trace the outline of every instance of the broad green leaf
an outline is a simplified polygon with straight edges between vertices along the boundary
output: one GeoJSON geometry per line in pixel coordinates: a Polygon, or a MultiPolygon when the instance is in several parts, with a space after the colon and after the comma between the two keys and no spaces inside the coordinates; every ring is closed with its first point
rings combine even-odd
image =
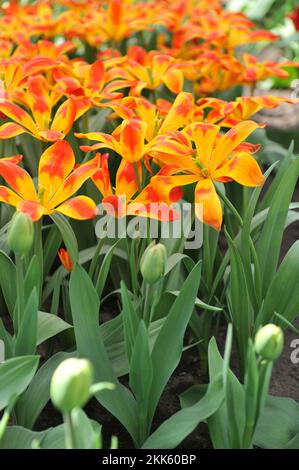
{"type": "Polygon", "coordinates": [[[102,298],[102,296],[105,286],[109,272],[115,248],[119,242],[119,240],[113,245],[112,245],[105,255],[101,265],[97,279],[95,286],[96,286],[96,290],[100,299],[102,298]]]}
{"type": "Polygon", "coordinates": [[[20,395],[28,386],[34,376],[38,366],[39,358],[38,356],[24,356],[10,359],[0,364],[0,410],[6,407],[10,399],[14,395],[20,395]]]}
{"type": "Polygon", "coordinates": [[[38,345],[50,338],[51,338],[60,333],[68,329],[73,328],[73,326],[66,322],[58,316],[45,312],[39,311],[37,319],[38,323],[37,324],[37,345],[38,345]]]}
{"type": "Polygon", "coordinates": [[[150,405],[149,416],[153,417],[157,405],[164,388],[171,375],[179,363],[182,354],[183,346],[183,339],[195,305],[195,301],[200,281],[201,273],[201,265],[199,262],[191,272],[183,285],[180,293],[176,299],[167,315],[164,323],[156,341],[152,352],[153,378],[150,396],[150,405]]]}
{"type": "Polygon", "coordinates": [[[299,298],[297,294],[299,290],[299,241],[296,241],[290,249],[281,264],[270,285],[261,311],[257,319],[257,327],[261,324],[265,324],[273,321],[283,327],[286,326],[274,316],[275,312],[285,317],[291,324],[298,315],[299,307],[299,298]]]}
{"type": "Polygon", "coordinates": [[[122,313],[124,333],[125,345],[127,357],[129,362],[130,362],[131,357],[135,342],[140,320],[137,313],[132,301],[130,298],[129,293],[127,288],[123,282],[121,282],[121,294],[123,310],[122,313]]]}
{"type": "Polygon", "coordinates": [[[248,340],[253,323],[253,314],[251,305],[249,299],[247,282],[241,257],[234,241],[230,238],[229,234],[225,232],[229,247],[229,252],[231,265],[230,276],[229,301],[229,308],[236,337],[238,344],[238,350],[240,357],[241,364],[240,365],[244,372],[245,363],[247,355],[247,348],[248,340]]]}
{"type": "Polygon", "coordinates": [[[224,375],[224,381],[226,382],[225,401],[215,414],[208,419],[209,432],[215,449],[227,449],[232,448],[232,442],[237,440],[235,434],[239,434],[239,437],[243,436],[243,432],[245,423],[245,412],[244,414],[245,400],[244,391],[242,386],[230,369],[226,370],[227,366],[225,363],[218,350],[215,338],[212,338],[209,344],[208,356],[209,360],[209,373],[210,381],[214,380],[220,372],[224,375]],[[228,393],[231,395],[227,401],[228,393]],[[229,406],[229,404],[234,406],[229,406]]]}
{"type": "Polygon", "coordinates": [[[79,356],[89,359],[93,364],[95,371],[95,382],[111,382],[115,384],[115,390],[111,391],[103,391],[96,396],[99,402],[113,414],[123,424],[134,439],[137,437],[137,426],[136,403],[131,393],[118,381],[114,372],[105,347],[99,326],[99,299],[91,280],[85,270],[77,264],[72,273],[70,283],[70,298],[77,348],[79,356]]]}
{"type": "Polygon", "coordinates": [[[171,449],[177,447],[196,427],[199,423],[205,420],[214,414],[222,404],[224,398],[223,379],[221,372],[211,382],[204,397],[197,402],[195,405],[182,409],[167,420],[146,440],[142,447],[144,449],[171,449]]]}
{"type": "MultiPolygon", "coordinates": [[[[101,425],[97,423],[93,423],[86,415],[83,410],[77,408],[77,409],[72,410],[71,415],[74,432],[74,437],[75,441],[76,449],[100,449],[100,443],[101,425]]],[[[49,442],[45,444],[49,445],[49,442]]]]}
{"type": "Polygon", "coordinates": [[[299,172],[299,156],[291,163],[285,171],[270,203],[270,208],[257,245],[257,251],[260,262],[262,277],[263,294],[265,295],[276,271],[284,229],[286,219],[289,207],[298,178],[299,172]]]}
{"type": "Polygon", "coordinates": [[[265,408],[259,420],[254,437],[254,444],[259,447],[267,449],[282,449],[286,448],[291,449],[299,449],[299,405],[296,401],[289,398],[268,396],[265,408]]]}
{"type": "Polygon", "coordinates": [[[130,375],[129,373],[130,386],[136,398],[139,411],[139,443],[142,444],[147,436],[149,431],[148,427],[149,425],[147,415],[151,388],[153,377],[153,371],[150,351],[149,338],[148,332],[145,324],[143,320],[141,320],[138,329],[130,363],[130,375]]]}
{"type": "Polygon", "coordinates": [[[30,355],[35,354],[37,342],[37,322],[38,302],[39,304],[37,289],[34,287],[25,307],[24,314],[20,327],[16,340],[15,347],[15,356],[30,355]]]}
{"type": "Polygon", "coordinates": [[[44,262],[44,277],[46,277],[50,271],[50,270],[57,255],[57,253],[61,244],[62,238],[61,234],[56,225],[52,223],[52,226],[47,235],[43,250],[44,262]]]}
{"type": "Polygon", "coordinates": [[[7,254],[0,250],[0,284],[7,307],[12,318],[15,305],[16,297],[15,298],[16,280],[16,270],[14,264],[7,254]]]}
{"type": "Polygon", "coordinates": [[[35,254],[31,259],[30,263],[27,270],[24,281],[24,289],[25,299],[29,297],[31,294],[34,288],[37,290],[38,297],[39,299],[40,280],[41,276],[40,267],[40,263],[37,256],[35,254]]]}

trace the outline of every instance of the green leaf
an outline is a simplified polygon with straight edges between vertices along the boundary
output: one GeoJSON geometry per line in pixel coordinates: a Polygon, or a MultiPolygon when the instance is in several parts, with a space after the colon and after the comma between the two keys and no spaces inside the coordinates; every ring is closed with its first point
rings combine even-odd
{"type": "Polygon", "coordinates": [[[30,296],[27,302],[21,324],[20,329],[17,336],[15,346],[15,356],[30,355],[35,354],[37,342],[37,319],[38,305],[39,301],[36,287],[34,287],[30,296]]]}
{"type": "Polygon", "coordinates": [[[52,224],[52,225],[51,229],[50,229],[45,242],[43,252],[44,250],[44,276],[45,278],[50,271],[50,270],[57,255],[57,253],[61,244],[62,237],[60,232],[57,228],[57,226],[52,224]]]}
{"type": "Polygon", "coordinates": [[[132,354],[130,365],[130,372],[129,376],[130,382],[130,386],[136,398],[139,410],[139,443],[142,444],[148,435],[149,429],[149,424],[147,414],[151,388],[153,377],[153,371],[150,351],[148,331],[143,320],[141,320],[139,326],[132,354]]]}
{"type": "Polygon", "coordinates": [[[81,409],[76,408],[71,412],[71,416],[74,433],[74,437],[76,445],[76,449],[100,449],[100,444],[101,426],[97,423],[93,423],[81,409]]]}
{"type": "Polygon", "coordinates": [[[37,319],[38,320],[37,329],[37,345],[38,345],[50,338],[51,338],[60,333],[68,329],[73,328],[73,326],[66,322],[58,316],[45,312],[39,311],[37,319]]]}
{"type": "Polygon", "coordinates": [[[0,283],[4,298],[6,304],[8,309],[12,318],[16,299],[15,293],[16,279],[16,270],[14,264],[7,254],[0,250],[0,283]]]}
{"type": "Polygon", "coordinates": [[[72,273],[70,283],[70,300],[73,318],[77,348],[79,356],[89,359],[93,364],[95,371],[95,382],[111,382],[115,384],[115,390],[111,391],[103,391],[97,395],[98,401],[114,415],[123,424],[134,439],[137,437],[137,428],[136,403],[130,391],[123,386],[117,379],[105,348],[98,322],[99,314],[99,298],[90,278],[84,269],[77,264],[72,273]]]}
{"type": "Polygon", "coordinates": [[[192,406],[182,409],[167,420],[146,440],[142,447],[144,449],[171,449],[176,447],[195,429],[198,424],[213,415],[222,404],[224,397],[223,381],[222,374],[218,374],[209,385],[206,393],[203,398],[199,400],[199,402],[192,406]]]}
{"type": "Polygon", "coordinates": [[[274,316],[275,312],[285,317],[291,324],[298,315],[299,307],[299,297],[294,293],[298,293],[299,289],[299,241],[296,241],[290,249],[281,264],[268,289],[264,303],[256,322],[256,328],[261,324],[265,324],[273,321],[284,328],[286,325],[274,316]]]}
{"type": "Polygon", "coordinates": [[[24,357],[12,358],[0,364],[0,381],[1,385],[0,390],[0,411],[8,405],[10,398],[14,395],[19,395],[27,388],[37,369],[39,360],[39,356],[26,356],[24,357]]]}
{"type": "Polygon", "coordinates": [[[288,167],[285,171],[271,201],[270,208],[257,245],[257,252],[260,262],[262,277],[263,294],[266,295],[268,289],[277,268],[284,228],[287,215],[299,174],[299,158],[296,158],[288,167]]]}
{"type": "MultiPolygon", "coordinates": [[[[225,401],[215,414],[208,419],[209,432],[215,449],[227,449],[234,448],[232,444],[240,443],[245,424],[245,412],[244,414],[245,400],[244,391],[242,386],[233,373],[227,366],[227,359],[224,361],[218,350],[215,338],[212,338],[209,344],[208,356],[209,362],[209,371],[210,381],[214,380],[220,372],[223,374],[224,382],[226,383],[225,396],[225,401]]],[[[230,343],[227,348],[230,349],[230,343]]]]}
{"type": "Polygon", "coordinates": [[[153,378],[150,396],[150,405],[149,416],[152,418],[161,395],[166,384],[179,362],[182,354],[183,346],[183,341],[184,335],[194,309],[196,297],[200,281],[201,273],[201,263],[198,263],[191,272],[183,285],[180,293],[176,299],[167,315],[164,323],[156,341],[152,352],[153,378]]]}
{"type": "Polygon", "coordinates": [[[34,288],[37,290],[38,298],[39,299],[40,280],[41,276],[40,267],[40,263],[37,256],[35,254],[31,259],[30,263],[25,276],[24,283],[24,290],[25,300],[27,297],[28,299],[31,294],[34,288]]]}
{"type": "Polygon", "coordinates": [[[100,299],[102,298],[102,296],[105,286],[109,272],[111,264],[115,249],[120,240],[119,240],[113,245],[112,245],[105,255],[100,268],[96,283],[96,290],[100,299]]]}
{"type": "Polygon", "coordinates": [[[229,308],[236,337],[238,344],[238,351],[240,359],[240,365],[244,373],[245,364],[247,355],[247,345],[253,323],[253,313],[249,299],[247,283],[241,256],[234,241],[230,237],[227,231],[225,231],[226,238],[229,246],[229,252],[231,263],[229,296],[230,308],[229,308]]]}
{"type": "Polygon", "coordinates": [[[267,449],[299,449],[299,405],[296,401],[289,398],[268,396],[265,408],[259,420],[255,433],[253,441],[256,446],[267,449]]]}
{"type": "Polygon", "coordinates": [[[66,218],[61,214],[55,213],[50,216],[58,228],[60,232],[67,250],[69,253],[74,264],[77,262],[79,254],[78,245],[77,241],[76,236],[70,224],[66,218]]]}
{"type": "Polygon", "coordinates": [[[132,353],[134,346],[137,332],[139,327],[140,319],[132,302],[130,298],[129,293],[127,288],[123,282],[121,282],[121,294],[123,310],[122,313],[124,333],[125,345],[127,357],[130,363],[132,353]]]}

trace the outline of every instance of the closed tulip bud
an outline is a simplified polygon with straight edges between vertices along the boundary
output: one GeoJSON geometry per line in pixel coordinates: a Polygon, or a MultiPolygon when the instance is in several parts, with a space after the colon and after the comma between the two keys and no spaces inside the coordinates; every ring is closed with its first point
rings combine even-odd
{"type": "Polygon", "coordinates": [[[164,276],[167,258],[167,253],[166,249],[164,245],[159,243],[159,244],[152,243],[145,251],[141,259],[140,267],[143,278],[146,283],[151,285],[158,281],[164,276]]]}
{"type": "Polygon", "coordinates": [[[9,229],[7,239],[8,245],[13,252],[17,255],[21,256],[25,256],[30,250],[33,244],[34,237],[34,233],[33,222],[30,216],[24,213],[16,212],[12,219],[9,229]]]}
{"type": "Polygon", "coordinates": [[[70,358],[62,362],[55,371],[52,377],[50,389],[50,393],[51,399],[55,407],[60,411],[64,413],[69,412],[75,408],[82,408],[88,401],[91,395],[90,390],[93,380],[93,369],[90,361],[83,359],[70,358]]]}
{"type": "Polygon", "coordinates": [[[257,353],[264,359],[268,361],[275,361],[281,354],[283,349],[284,341],[283,333],[280,327],[276,325],[272,324],[268,324],[261,328],[257,333],[255,339],[255,349],[257,353]]]}

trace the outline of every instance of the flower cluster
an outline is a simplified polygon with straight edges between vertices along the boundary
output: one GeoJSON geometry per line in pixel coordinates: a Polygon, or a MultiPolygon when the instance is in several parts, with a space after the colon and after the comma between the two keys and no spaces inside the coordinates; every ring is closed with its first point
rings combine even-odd
{"type": "Polygon", "coordinates": [[[222,210],[215,183],[237,182],[246,186],[259,186],[263,181],[262,172],[253,155],[260,147],[244,141],[256,129],[262,126],[249,119],[262,108],[275,108],[282,101],[295,102],[271,96],[244,97],[228,102],[210,95],[238,85],[253,84],[271,76],[286,77],[288,63],[261,62],[255,57],[241,51],[240,46],[259,41],[271,41],[278,39],[271,32],[257,29],[244,15],[224,11],[221,0],[165,0],[142,2],[131,0],[93,0],[89,2],[78,0],[36,1],[25,6],[16,0],[2,2],[0,21],[0,139],[5,142],[14,137],[16,147],[22,149],[23,134],[29,134],[30,138],[41,142],[44,150],[37,165],[37,175],[30,175],[22,165],[22,156],[6,156],[0,160],[0,175],[7,184],[0,186],[0,200],[16,207],[18,211],[26,213],[35,221],[56,211],[76,219],[90,219],[96,215],[98,203],[102,200],[107,209],[114,207],[116,216],[139,215],[171,221],[177,216],[171,204],[182,199],[184,186],[194,184],[194,201],[203,205],[203,214],[196,213],[203,221],[219,231],[222,223],[222,210]],[[90,179],[98,190],[98,199],[76,193],[90,179]],[[104,123],[97,130],[98,115],[104,123]],[[109,150],[110,154],[100,153],[100,149],[109,150]],[[152,211],[152,203],[156,204],[158,211],[152,211]],[[110,169],[117,164],[115,175],[110,169]],[[120,196],[126,196],[125,204],[120,196]]]}

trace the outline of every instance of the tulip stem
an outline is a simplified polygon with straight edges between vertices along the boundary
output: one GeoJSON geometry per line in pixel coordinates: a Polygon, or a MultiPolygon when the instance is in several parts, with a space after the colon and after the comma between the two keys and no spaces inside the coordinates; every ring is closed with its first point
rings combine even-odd
{"type": "Polygon", "coordinates": [[[66,449],[76,449],[76,442],[74,428],[73,426],[71,412],[65,412],[63,415],[64,419],[65,431],[65,435],[66,449]]]}
{"type": "Polygon", "coordinates": [[[21,256],[17,255],[16,255],[15,259],[16,263],[16,269],[17,291],[17,312],[16,327],[16,331],[17,335],[20,330],[23,317],[25,304],[24,289],[23,266],[23,262],[21,256]]]}

